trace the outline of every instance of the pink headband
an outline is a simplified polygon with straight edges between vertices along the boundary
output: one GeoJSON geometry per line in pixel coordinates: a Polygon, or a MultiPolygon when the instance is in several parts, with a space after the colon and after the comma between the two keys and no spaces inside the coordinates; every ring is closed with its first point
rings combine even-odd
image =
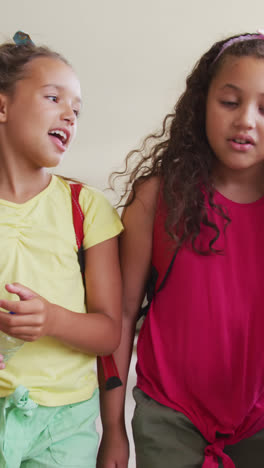
{"type": "Polygon", "coordinates": [[[258,33],[256,34],[247,34],[236,37],[231,39],[224,43],[218,54],[214,60],[213,59],[213,63],[217,61],[218,59],[226,49],[235,43],[239,42],[248,41],[255,39],[260,39],[264,40],[264,30],[258,30],[258,33]]]}

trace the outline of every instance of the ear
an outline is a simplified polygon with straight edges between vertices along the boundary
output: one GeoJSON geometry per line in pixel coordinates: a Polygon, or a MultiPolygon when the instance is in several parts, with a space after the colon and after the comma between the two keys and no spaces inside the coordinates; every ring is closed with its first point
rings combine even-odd
{"type": "Polygon", "coordinates": [[[7,106],[8,98],[5,94],[1,94],[0,92],[0,123],[5,123],[7,120],[7,106]]]}

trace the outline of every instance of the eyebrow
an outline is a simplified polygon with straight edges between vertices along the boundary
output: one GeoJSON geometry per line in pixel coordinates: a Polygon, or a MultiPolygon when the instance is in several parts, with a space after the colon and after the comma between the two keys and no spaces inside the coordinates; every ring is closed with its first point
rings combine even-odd
{"type": "Polygon", "coordinates": [[[225,84],[222,88],[221,86],[221,90],[224,90],[225,88],[229,88],[233,90],[240,91],[242,90],[239,88],[239,87],[229,83],[225,84]]]}
{"type": "MultiPolygon", "coordinates": [[[[44,85],[40,88],[45,88],[52,87],[58,90],[64,90],[64,87],[60,85],[51,83],[49,84],[44,85]]],[[[82,101],[80,97],[78,96],[76,96],[75,99],[80,105],[82,105],[82,101]]]]}
{"type": "MultiPolygon", "coordinates": [[[[230,83],[225,84],[224,86],[219,89],[223,90],[227,89],[225,88],[233,90],[240,92],[242,92],[242,89],[235,85],[230,83]]],[[[260,93],[259,92],[260,96],[264,96],[264,91],[263,93],[260,93]]]]}

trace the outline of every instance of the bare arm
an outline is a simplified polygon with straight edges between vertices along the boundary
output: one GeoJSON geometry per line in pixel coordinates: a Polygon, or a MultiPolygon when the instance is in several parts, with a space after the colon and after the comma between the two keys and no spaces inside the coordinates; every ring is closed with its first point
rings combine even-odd
{"type": "Polygon", "coordinates": [[[115,353],[115,358],[123,386],[108,392],[100,387],[101,414],[103,429],[103,437],[99,451],[97,468],[126,468],[128,461],[128,444],[126,436],[124,416],[124,408],[127,379],[132,351],[138,312],[144,296],[146,283],[148,278],[151,264],[152,240],[152,235],[156,204],[159,188],[159,178],[153,178],[138,187],[136,198],[130,206],[126,208],[123,214],[123,221],[125,229],[120,239],[120,258],[123,283],[123,314],[121,344],[115,353]]]}
{"type": "Polygon", "coordinates": [[[0,329],[13,336],[29,341],[33,341],[43,336],[52,336],[64,342],[85,352],[97,354],[110,354],[119,345],[121,328],[121,279],[118,254],[118,239],[114,237],[90,248],[85,251],[85,277],[88,314],[77,313],[51,303],[24,286],[16,283],[6,286],[9,292],[16,294],[21,298],[20,302],[0,300],[0,306],[15,313],[15,315],[10,315],[0,311],[0,329]]]}

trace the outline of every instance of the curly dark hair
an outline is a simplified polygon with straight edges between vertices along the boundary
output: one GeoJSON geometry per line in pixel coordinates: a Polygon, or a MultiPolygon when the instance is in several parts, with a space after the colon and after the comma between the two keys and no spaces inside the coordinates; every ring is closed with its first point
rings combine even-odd
{"type": "Polygon", "coordinates": [[[193,249],[201,254],[206,254],[219,251],[214,249],[213,245],[220,235],[219,228],[209,220],[206,208],[205,197],[207,197],[210,205],[225,221],[225,227],[231,221],[227,214],[220,205],[216,205],[213,200],[214,188],[212,182],[212,169],[215,156],[208,142],[205,127],[207,93],[211,82],[228,56],[252,56],[258,58],[264,58],[264,41],[261,37],[253,39],[235,42],[218,55],[225,43],[231,39],[241,36],[237,35],[215,43],[199,60],[186,80],[186,89],[177,102],[172,113],[168,114],[164,119],[161,132],[157,134],[152,134],[146,137],[141,148],[130,152],[127,156],[124,171],[115,172],[111,177],[112,183],[116,177],[129,175],[120,204],[131,190],[131,195],[122,206],[128,206],[135,199],[135,191],[138,185],[153,176],[161,176],[163,196],[167,209],[166,230],[179,246],[184,242],[190,241],[193,249]],[[206,251],[196,249],[195,242],[200,232],[201,223],[212,228],[212,238],[206,251]]]}
{"type": "Polygon", "coordinates": [[[65,64],[70,65],[66,59],[60,54],[44,46],[36,46],[31,43],[18,45],[8,42],[0,45],[0,92],[6,94],[12,95],[15,89],[15,86],[18,81],[24,78],[27,73],[27,65],[33,60],[37,58],[51,58],[63,61],[65,64]]]}

